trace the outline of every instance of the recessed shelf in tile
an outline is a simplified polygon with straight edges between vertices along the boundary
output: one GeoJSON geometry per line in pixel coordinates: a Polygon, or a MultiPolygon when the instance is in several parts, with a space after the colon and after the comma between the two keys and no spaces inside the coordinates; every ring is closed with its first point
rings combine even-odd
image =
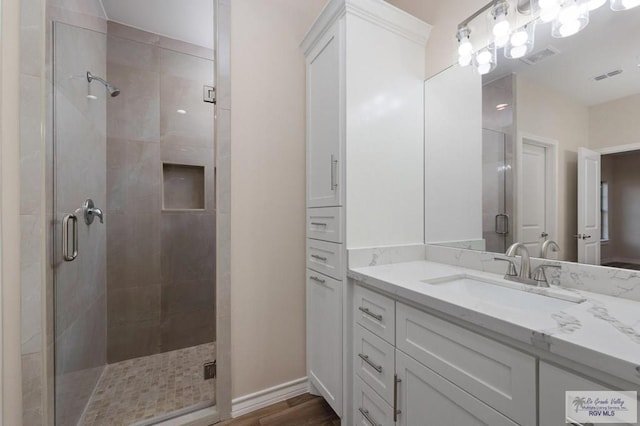
{"type": "Polygon", "coordinates": [[[205,201],[204,166],[196,166],[167,163],[163,163],[163,210],[205,210],[205,201]]]}

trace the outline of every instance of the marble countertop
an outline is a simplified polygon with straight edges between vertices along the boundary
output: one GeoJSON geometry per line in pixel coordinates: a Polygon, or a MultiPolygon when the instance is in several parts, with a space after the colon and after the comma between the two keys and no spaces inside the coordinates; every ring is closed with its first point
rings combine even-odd
{"type": "Polygon", "coordinates": [[[424,281],[461,274],[492,280],[501,280],[501,276],[494,274],[450,265],[426,261],[409,262],[354,268],[348,271],[348,276],[373,288],[468,322],[516,340],[640,385],[640,302],[583,291],[554,287],[554,291],[569,293],[585,298],[585,302],[564,304],[556,310],[551,299],[548,307],[533,310],[520,308],[511,302],[502,304],[497,300],[488,300],[481,294],[454,290],[442,285],[425,283],[424,281]]]}

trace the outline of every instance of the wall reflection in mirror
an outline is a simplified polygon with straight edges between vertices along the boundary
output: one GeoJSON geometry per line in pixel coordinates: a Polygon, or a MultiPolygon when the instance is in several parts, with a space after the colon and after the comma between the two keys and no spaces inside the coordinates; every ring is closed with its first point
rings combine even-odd
{"type": "Polygon", "coordinates": [[[543,241],[556,240],[559,250],[546,253],[549,258],[640,270],[640,43],[640,7],[622,12],[603,7],[591,14],[589,25],[582,31],[568,38],[552,38],[550,24],[537,22],[535,47],[531,53],[519,59],[508,59],[501,55],[495,69],[481,77],[473,66],[455,65],[425,81],[426,117],[426,196],[427,212],[431,202],[438,213],[427,213],[426,224],[437,227],[437,231],[426,233],[426,242],[503,253],[510,244],[517,241],[525,243],[532,256],[540,257],[543,241]],[[430,178],[441,173],[444,178],[430,178]]]}

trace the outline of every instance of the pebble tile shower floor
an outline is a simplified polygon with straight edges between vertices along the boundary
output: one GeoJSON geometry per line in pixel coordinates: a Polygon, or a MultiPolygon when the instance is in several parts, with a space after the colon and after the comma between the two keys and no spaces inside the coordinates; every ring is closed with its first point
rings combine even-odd
{"type": "Polygon", "coordinates": [[[124,361],[106,366],[79,425],[88,426],[125,426],[174,412],[188,407],[214,402],[214,380],[203,380],[203,364],[215,358],[215,342],[192,347],[124,361]]]}

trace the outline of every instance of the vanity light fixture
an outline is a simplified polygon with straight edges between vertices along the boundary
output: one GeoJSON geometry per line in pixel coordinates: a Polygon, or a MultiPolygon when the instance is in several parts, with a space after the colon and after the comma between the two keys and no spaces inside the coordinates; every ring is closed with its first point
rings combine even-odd
{"type": "Polygon", "coordinates": [[[552,29],[552,36],[555,38],[562,38],[571,36],[577,33],[586,27],[589,22],[589,13],[588,4],[581,1],[573,0],[564,0],[561,5],[561,9],[557,17],[553,22],[552,29]]]}
{"type": "MultiPolygon", "coordinates": [[[[459,24],[456,35],[458,42],[458,62],[460,66],[466,66],[472,63],[478,72],[483,76],[497,67],[496,52],[498,48],[503,48],[504,57],[511,59],[523,58],[534,49],[535,24],[552,22],[551,35],[556,38],[563,38],[571,36],[579,32],[589,24],[589,12],[594,11],[606,4],[608,0],[528,0],[528,7],[520,7],[520,0],[492,0],[459,24]],[[474,47],[470,38],[472,24],[479,16],[488,16],[490,21],[489,25],[491,32],[484,48],[474,47]],[[509,14],[510,6],[514,11],[514,15],[529,15],[525,19],[511,18],[509,14]],[[512,31],[512,22],[524,21],[528,23],[512,31]]],[[[615,11],[622,11],[640,6],[640,0],[609,0],[611,9],[615,11]]]]}
{"type": "Polygon", "coordinates": [[[535,22],[530,22],[530,23],[514,31],[511,36],[509,42],[504,49],[504,56],[509,59],[515,59],[524,57],[532,51],[534,47],[535,27],[535,22]]]}
{"type": "Polygon", "coordinates": [[[460,66],[466,66],[470,64],[472,60],[473,54],[473,47],[469,39],[470,33],[471,33],[468,27],[464,26],[459,28],[456,36],[458,40],[458,56],[459,54],[458,62],[460,66]]]}
{"type": "Polygon", "coordinates": [[[614,11],[622,11],[631,9],[640,6],[640,0],[611,0],[611,9],[614,11]]]}
{"type": "Polygon", "coordinates": [[[587,6],[590,12],[591,11],[595,10],[601,7],[605,4],[606,4],[607,0],[588,0],[587,2],[587,6]]]}
{"type": "Polygon", "coordinates": [[[540,21],[544,23],[550,22],[554,20],[558,15],[560,11],[560,0],[539,0],[538,6],[540,10],[539,17],[540,21]]]}
{"type": "Polygon", "coordinates": [[[497,1],[492,8],[490,15],[493,20],[493,24],[492,31],[496,47],[502,47],[508,43],[511,25],[508,19],[507,20],[508,14],[509,4],[505,1],[497,1]]]}
{"type": "Polygon", "coordinates": [[[483,75],[487,74],[495,69],[497,65],[496,54],[496,45],[491,45],[481,50],[475,55],[475,59],[474,64],[479,74],[483,75]]]}

